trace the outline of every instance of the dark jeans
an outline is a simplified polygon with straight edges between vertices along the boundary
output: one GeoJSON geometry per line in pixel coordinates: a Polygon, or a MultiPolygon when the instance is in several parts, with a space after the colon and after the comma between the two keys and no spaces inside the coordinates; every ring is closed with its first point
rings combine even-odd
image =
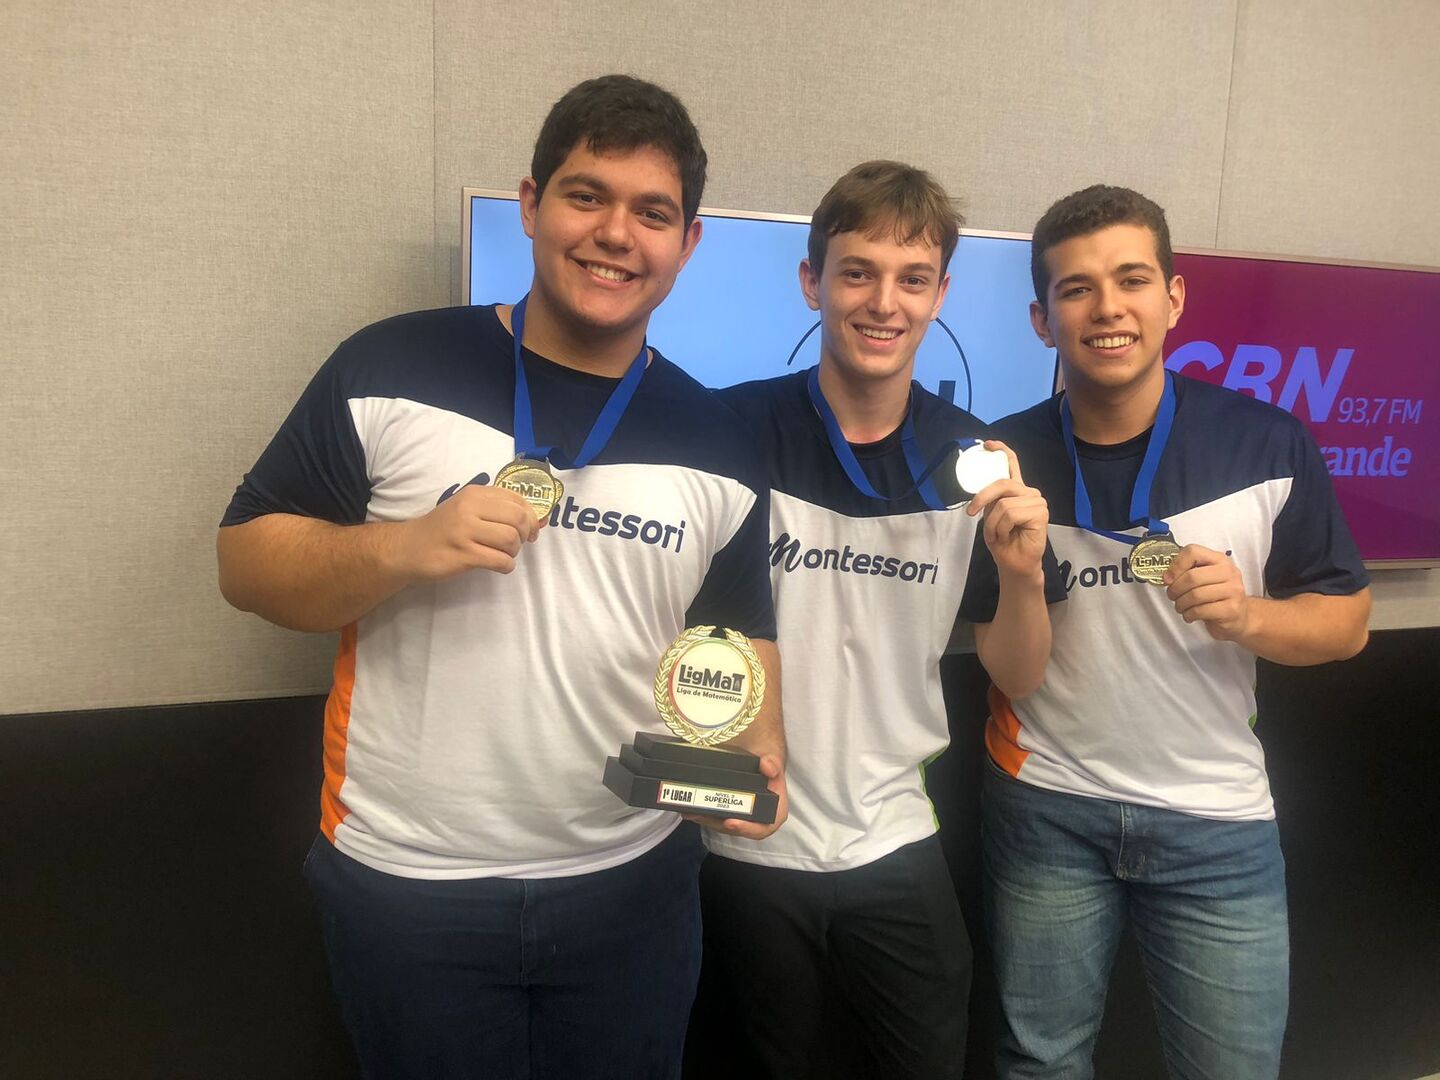
{"type": "Polygon", "coordinates": [[[701,870],[701,887],[705,924],[705,963],[687,1055],[687,1076],[694,1078],[756,1076],[780,1080],[803,1080],[807,1077],[934,1080],[961,1076],[964,1062],[972,959],[970,943],[938,837],[932,836],[851,871],[817,872],[762,867],[710,854],[701,870]]]}
{"type": "Polygon", "coordinates": [[[695,826],[685,823],[659,846],[631,862],[601,872],[562,878],[426,880],[397,877],[368,868],[318,838],[306,862],[305,873],[320,911],[332,980],[349,1033],[367,1079],[424,1078],[672,1080],[677,1075],[700,962],[700,924],[696,874],[703,852],[695,826]]]}

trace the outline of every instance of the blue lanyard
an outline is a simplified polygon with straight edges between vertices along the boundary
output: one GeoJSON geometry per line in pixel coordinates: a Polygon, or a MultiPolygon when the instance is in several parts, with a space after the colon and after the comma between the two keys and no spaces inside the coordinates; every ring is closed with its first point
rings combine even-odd
{"type": "Polygon", "coordinates": [[[889,502],[902,500],[917,492],[931,510],[947,510],[935,489],[930,476],[952,450],[958,447],[971,445],[979,440],[950,440],[929,465],[925,464],[915,432],[913,416],[913,398],[902,427],[901,447],[914,485],[899,496],[887,497],[877,492],[864,473],[820,388],[817,365],[810,369],[807,376],[807,389],[812,403],[824,424],[832,449],[853,486],[867,497],[889,502]]]}
{"type": "MultiPolygon", "coordinates": [[[[1169,525],[1151,515],[1151,493],[1162,455],[1170,436],[1176,409],[1176,396],[1173,373],[1166,372],[1164,389],[1146,452],[1132,491],[1129,511],[1130,529],[1144,520],[1147,524],[1146,535],[1169,534],[1169,525]]],[[[1090,532],[1132,545],[1137,537],[1094,527],[1092,507],[1079,461],[1073,431],[1073,424],[1067,396],[1060,403],[1061,427],[1067,453],[1075,475],[1074,501],[1076,525],[1090,532]]]]}
{"type": "Polygon", "coordinates": [[[514,342],[515,381],[514,404],[514,438],[517,457],[553,459],[558,467],[578,469],[590,463],[607,445],[631,401],[646,370],[647,345],[643,340],[638,354],[606,402],[586,438],[578,454],[568,466],[554,456],[554,447],[536,447],[531,402],[522,356],[522,341],[527,295],[513,307],[511,319],[514,342]]]}

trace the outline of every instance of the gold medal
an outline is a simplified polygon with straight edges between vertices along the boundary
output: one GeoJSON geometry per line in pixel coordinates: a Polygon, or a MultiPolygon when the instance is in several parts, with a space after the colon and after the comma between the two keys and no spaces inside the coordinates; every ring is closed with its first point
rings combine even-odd
{"type": "Polygon", "coordinates": [[[1162,533],[1144,537],[1134,544],[1129,555],[1129,568],[1133,577],[1148,584],[1164,586],[1163,576],[1181,550],[1170,533],[1162,533]]]}
{"type": "Polygon", "coordinates": [[[664,654],[654,682],[654,703],[668,727],[678,737],[695,746],[715,746],[743,732],[759,713],[766,690],[765,671],[751,643],[743,634],[727,629],[724,638],[713,637],[714,626],[698,626],[687,629],[664,654]]]}
{"type": "Polygon", "coordinates": [[[495,477],[494,486],[516,492],[528,503],[535,514],[537,521],[542,521],[549,517],[554,507],[564,495],[564,484],[551,473],[548,461],[541,458],[528,458],[521,455],[502,468],[495,477]]]}

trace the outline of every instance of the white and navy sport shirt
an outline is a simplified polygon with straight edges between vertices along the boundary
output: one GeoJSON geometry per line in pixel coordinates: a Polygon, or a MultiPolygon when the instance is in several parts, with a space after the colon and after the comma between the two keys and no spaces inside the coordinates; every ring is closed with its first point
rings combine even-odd
{"type": "MultiPolygon", "coordinates": [[[[713,833],[705,835],[712,852],[743,861],[802,870],[839,870],[863,865],[935,832],[937,822],[924,786],[923,764],[946,748],[949,736],[938,667],[963,598],[968,619],[987,622],[994,618],[995,600],[967,596],[972,560],[990,561],[975,519],[960,511],[930,511],[917,494],[893,503],[865,497],[847,479],[806,391],[806,372],[721,390],[720,396],[751,425],[771,465],[770,558],[782,657],[790,817],[784,827],[760,845],[713,833]]],[[[981,437],[981,422],[914,384],[912,401],[917,437],[927,463],[949,440],[981,437]]],[[[879,443],[852,448],[876,491],[896,496],[913,486],[896,433],[879,443]]],[[[953,466],[935,472],[940,499],[949,505],[965,498],[954,483],[953,466]]]]}
{"type": "MultiPolygon", "coordinates": [[[[688,625],[714,622],[766,640],[776,634],[765,559],[766,486],[760,462],[734,415],[657,352],[606,449],[583,470],[556,470],[567,491],[535,543],[526,546],[510,576],[476,570],[436,584],[408,587],[343,631],[326,715],[322,831],[344,852],[379,870],[410,877],[557,876],[598,870],[629,860],[659,843],[679,821],[675,814],[629,808],[601,784],[605,759],[640,728],[664,730],[651,699],[656,666],[673,639],[688,625]]],[[[276,511],[348,524],[417,519],[459,485],[488,482],[513,456],[513,340],[492,308],[455,308],[401,316],[364,329],[344,343],[321,369],[236,493],[222,523],[230,526],[276,511]]],[[[537,440],[573,457],[617,382],[555,364],[526,352],[537,440]]]]}
{"type": "MultiPolygon", "coordinates": [[[[1255,655],[1237,644],[1213,640],[1202,624],[1186,624],[1163,589],[1130,578],[1126,544],[1079,529],[1075,524],[1074,475],[1062,441],[1058,396],[999,422],[993,431],[1019,453],[1028,482],[1044,491],[1050,507],[1050,537],[1069,591],[1068,603],[1052,609],[1053,648],[1045,679],[1034,694],[1013,702],[992,689],[987,744],[992,760],[1012,775],[1042,788],[1166,808],[1215,819],[1254,820],[1275,816],[1261,746],[1255,735],[1255,655]]],[[[1179,545],[1193,543],[1231,554],[1251,595],[1285,598],[1304,593],[1352,594],[1369,581],[1333,494],[1323,459],[1300,422],[1277,408],[1232,391],[1176,376],[1177,413],[1152,491],[1152,513],[1168,523],[1179,545]]],[[[1097,528],[1126,531],[1129,499],[1149,438],[1149,432],[1118,446],[1077,445],[1097,528]]]]}

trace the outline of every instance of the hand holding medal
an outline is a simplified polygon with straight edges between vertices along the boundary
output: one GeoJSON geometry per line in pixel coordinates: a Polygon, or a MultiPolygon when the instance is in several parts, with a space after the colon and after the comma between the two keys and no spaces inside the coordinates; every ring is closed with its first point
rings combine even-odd
{"type": "Polygon", "coordinates": [[[1048,504],[1040,491],[1025,484],[1016,455],[1003,443],[991,440],[962,452],[957,461],[956,476],[963,489],[977,492],[965,510],[970,516],[984,513],[984,538],[999,571],[1027,575],[1039,572],[1046,544],[1049,519],[1048,504]]]}
{"type": "Polygon", "coordinates": [[[1240,639],[1247,630],[1249,622],[1249,599],[1240,570],[1226,554],[1192,543],[1178,551],[1164,572],[1162,582],[1177,611],[1187,623],[1202,622],[1212,638],[1223,641],[1240,639]]]}
{"type": "Polygon", "coordinates": [[[1011,460],[1013,456],[1003,444],[998,442],[978,440],[957,455],[955,467],[956,480],[962,490],[973,498],[977,496],[993,483],[1004,481],[1017,474],[1018,469],[1012,469],[1011,460]]]}
{"type": "Polygon", "coordinates": [[[1131,545],[1131,550],[1127,562],[1132,578],[1148,584],[1165,587],[1168,571],[1182,550],[1166,523],[1155,516],[1151,509],[1152,490],[1173,425],[1176,409],[1176,393],[1173,375],[1167,372],[1161,398],[1144,457],[1133,487],[1129,510],[1131,526],[1146,522],[1147,532],[1139,538],[1094,526],[1092,507],[1076,447],[1068,398],[1062,397],[1060,407],[1062,436],[1075,477],[1074,506],[1076,525],[1086,531],[1131,545]]]}
{"type": "MultiPolygon", "coordinates": [[[[494,481],[495,487],[515,492],[529,505],[538,523],[546,521],[565,493],[564,483],[552,472],[550,457],[555,456],[553,447],[537,446],[528,381],[523,356],[523,341],[528,294],[512,307],[511,316],[515,384],[513,406],[515,458],[499,470],[494,481]]],[[[648,348],[643,339],[639,351],[601,410],[569,468],[579,470],[596,458],[609,442],[639,386],[648,364],[648,348]]]]}
{"type": "Polygon", "coordinates": [[[1128,558],[1130,570],[1133,577],[1148,584],[1162,586],[1166,584],[1165,577],[1171,566],[1182,550],[1169,532],[1157,533],[1148,533],[1133,544],[1128,558]]]}
{"type": "Polygon", "coordinates": [[[564,495],[564,485],[551,471],[548,461],[542,458],[532,459],[520,454],[498,472],[493,482],[495,487],[515,492],[523,499],[533,512],[538,523],[542,525],[547,521],[553,509],[564,495]]]}
{"type": "Polygon", "coordinates": [[[397,538],[392,553],[393,564],[406,583],[442,580],[475,569],[510,574],[526,542],[535,540],[539,526],[527,503],[513,492],[473,483],[462,487],[424,516],[399,524],[392,535],[397,538]]]}

